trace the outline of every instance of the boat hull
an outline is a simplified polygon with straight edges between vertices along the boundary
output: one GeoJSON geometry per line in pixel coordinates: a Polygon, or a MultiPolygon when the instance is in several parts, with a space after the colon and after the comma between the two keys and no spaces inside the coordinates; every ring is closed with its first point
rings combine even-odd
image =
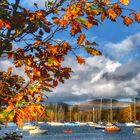
{"type": "Polygon", "coordinates": [[[94,128],[100,130],[104,130],[106,128],[104,127],[98,127],[94,126],[94,128]]]}
{"type": "Polygon", "coordinates": [[[37,128],[37,126],[31,125],[27,126],[23,126],[23,128],[21,129],[26,130],[33,130],[37,128]]]}
{"type": "Polygon", "coordinates": [[[105,129],[107,132],[111,132],[112,133],[121,131],[121,128],[117,127],[108,127],[105,129]]]}
{"type": "Polygon", "coordinates": [[[30,130],[29,132],[31,135],[38,134],[47,134],[49,132],[47,130],[35,129],[34,130],[30,130]]]}
{"type": "Polygon", "coordinates": [[[136,123],[132,123],[134,122],[130,123],[132,122],[128,123],[125,123],[126,126],[131,126],[129,127],[133,126],[136,126],[136,123]]]}

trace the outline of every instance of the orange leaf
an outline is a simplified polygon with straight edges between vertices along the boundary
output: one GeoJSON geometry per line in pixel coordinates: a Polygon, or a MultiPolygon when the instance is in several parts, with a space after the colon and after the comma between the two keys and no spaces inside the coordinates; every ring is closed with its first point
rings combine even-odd
{"type": "Polygon", "coordinates": [[[128,26],[132,24],[133,23],[133,19],[127,16],[125,16],[124,19],[124,21],[123,21],[126,26],[128,26]]]}
{"type": "Polygon", "coordinates": [[[7,112],[11,112],[9,111],[13,110],[14,106],[13,104],[9,104],[7,108],[6,109],[7,112]]]}
{"type": "Polygon", "coordinates": [[[139,24],[140,22],[140,13],[136,13],[138,14],[135,14],[135,19],[139,24]]]}
{"type": "Polygon", "coordinates": [[[34,43],[34,47],[38,47],[41,43],[43,41],[38,40],[34,43]]]}
{"type": "Polygon", "coordinates": [[[109,8],[108,11],[108,15],[112,21],[115,21],[117,17],[117,15],[115,11],[111,8],[109,8]]]}
{"type": "Polygon", "coordinates": [[[11,25],[7,22],[5,22],[5,26],[7,29],[11,29],[11,25]]]}
{"type": "Polygon", "coordinates": [[[76,56],[76,59],[79,64],[85,64],[85,59],[80,56],[76,56]]]}
{"type": "Polygon", "coordinates": [[[82,34],[78,37],[77,42],[77,44],[80,45],[83,43],[86,37],[84,34],[82,34]]]}
{"type": "Polygon", "coordinates": [[[8,72],[8,75],[11,75],[12,71],[12,67],[9,67],[8,70],[7,74],[8,72]]]}
{"type": "Polygon", "coordinates": [[[89,22],[87,22],[87,28],[92,28],[92,24],[89,22]]]}
{"type": "Polygon", "coordinates": [[[39,95],[36,99],[36,102],[41,102],[42,101],[42,97],[40,96],[39,95]]]}
{"type": "Polygon", "coordinates": [[[1,30],[4,26],[4,24],[3,20],[0,19],[0,28],[1,30]]]}
{"type": "Polygon", "coordinates": [[[124,5],[129,5],[130,1],[131,0],[120,0],[120,2],[124,5]]]}
{"type": "Polygon", "coordinates": [[[56,17],[54,17],[52,18],[55,24],[59,24],[60,23],[60,19],[56,17]]]}
{"type": "Polygon", "coordinates": [[[58,47],[56,46],[54,47],[50,45],[48,47],[48,51],[52,53],[54,55],[58,54],[58,47]]]}
{"type": "Polygon", "coordinates": [[[33,71],[34,75],[39,77],[41,74],[39,70],[35,69],[33,69],[33,71]]]}
{"type": "Polygon", "coordinates": [[[103,12],[101,16],[101,21],[103,22],[106,18],[106,14],[103,12]]]}

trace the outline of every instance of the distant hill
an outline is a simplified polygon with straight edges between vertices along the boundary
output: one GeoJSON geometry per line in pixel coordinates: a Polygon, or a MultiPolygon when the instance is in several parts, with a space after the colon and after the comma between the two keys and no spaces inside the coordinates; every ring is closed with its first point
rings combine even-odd
{"type": "MultiPolygon", "coordinates": [[[[83,102],[79,104],[78,105],[79,109],[82,110],[92,110],[93,108],[98,109],[100,108],[101,103],[101,99],[94,99],[96,100],[86,101],[88,102],[83,102]]],[[[113,99],[112,100],[112,107],[115,108],[121,108],[126,107],[130,105],[131,104],[127,102],[123,102],[113,99]]],[[[111,106],[111,100],[109,99],[102,99],[102,108],[105,109],[109,109],[111,106]]]]}
{"type": "Polygon", "coordinates": [[[66,107],[64,106],[68,107],[72,106],[68,104],[63,102],[47,102],[44,104],[48,105],[52,104],[52,105],[56,106],[55,105],[59,107],[66,107]]]}
{"type": "MultiPolygon", "coordinates": [[[[98,109],[100,108],[101,103],[101,99],[96,99],[92,100],[89,101],[83,102],[82,102],[74,105],[77,105],[79,109],[79,110],[83,111],[92,110],[93,108],[98,109]]],[[[133,102],[125,102],[114,99],[112,99],[112,105],[113,109],[122,108],[128,107],[130,104],[133,104],[133,102]]],[[[56,105],[58,106],[56,107],[61,107],[66,108],[64,107],[69,108],[73,106],[63,102],[46,102],[46,106],[47,105],[51,104],[55,106],[56,105]]],[[[102,108],[105,109],[110,109],[111,105],[111,100],[109,99],[102,99],[102,108]]],[[[136,106],[140,106],[140,103],[137,99],[136,102],[136,106]]]]}

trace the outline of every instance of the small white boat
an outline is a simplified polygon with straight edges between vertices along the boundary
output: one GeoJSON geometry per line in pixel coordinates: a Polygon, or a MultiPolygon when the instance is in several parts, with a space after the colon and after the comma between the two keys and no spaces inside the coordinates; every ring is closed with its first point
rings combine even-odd
{"type": "Polygon", "coordinates": [[[29,134],[33,134],[31,135],[36,134],[47,134],[49,132],[46,130],[40,129],[39,127],[33,130],[29,130],[29,134]]]}
{"type": "Polygon", "coordinates": [[[128,122],[124,124],[127,126],[136,126],[136,123],[132,122],[128,122]]]}
{"type": "Polygon", "coordinates": [[[94,124],[93,128],[94,127],[96,129],[105,129],[106,128],[106,124],[101,122],[100,123],[94,124]]]}
{"type": "Polygon", "coordinates": [[[38,122],[38,124],[44,124],[46,122],[38,122]]]}
{"type": "MultiPolygon", "coordinates": [[[[80,126],[84,126],[88,124],[85,122],[80,122],[78,123],[80,126]]],[[[77,122],[76,121],[76,123],[77,123],[77,122]]]]}
{"type": "Polygon", "coordinates": [[[87,125],[93,127],[94,127],[98,124],[93,122],[92,122],[88,122],[87,125]]]}
{"type": "Polygon", "coordinates": [[[55,126],[64,126],[64,123],[58,122],[48,122],[48,125],[55,126]]]}
{"type": "Polygon", "coordinates": [[[22,129],[25,130],[33,130],[37,128],[39,126],[33,125],[25,125],[25,127],[24,125],[22,129]]]}

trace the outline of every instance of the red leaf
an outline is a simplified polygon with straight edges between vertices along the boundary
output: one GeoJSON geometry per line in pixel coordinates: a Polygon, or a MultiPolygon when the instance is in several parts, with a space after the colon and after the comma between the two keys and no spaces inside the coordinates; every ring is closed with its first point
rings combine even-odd
{"type": "Polygon", "coordinates": [[[11,59],[13,55],[14,54],[10,53],[8,55],[8,59],[11,59]]]}

